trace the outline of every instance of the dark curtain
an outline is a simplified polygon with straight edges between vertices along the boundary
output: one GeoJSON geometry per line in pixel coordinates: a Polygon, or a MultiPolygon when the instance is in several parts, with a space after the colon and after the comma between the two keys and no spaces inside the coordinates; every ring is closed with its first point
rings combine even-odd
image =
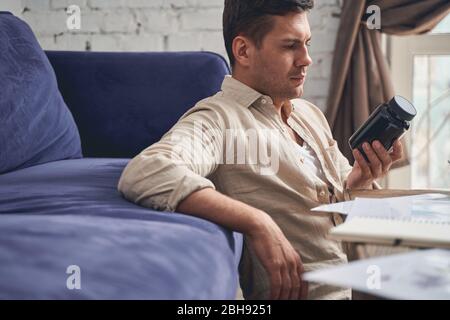
{"type": "MultiPolygon", "coordinates": [[[[341,20],[335,47],[332,69],[331,82],[328,96],[326,116],[342,153],[353,163],[353,157],[347,140],[364,122],[375,108],[381,103],[385,102],[394,96],[394,91],[389,69],[381,48],[381,33],[400,35],[406,35],[419,34],[428,32],[440,22],[450,11],[450,0],[428,0],[424,1],[410,0],[344,0],[341,16],[341,20]],[[366,14],[367,6],[376,5],[380,7],[381,15],[381,29],[370,30],[367,26],[365,20],[371,14],[366,14]]],[[[394,166],[398,167],[408,164],[408,151],[403,144],[405,151],[405,157],[394,166]]]]}

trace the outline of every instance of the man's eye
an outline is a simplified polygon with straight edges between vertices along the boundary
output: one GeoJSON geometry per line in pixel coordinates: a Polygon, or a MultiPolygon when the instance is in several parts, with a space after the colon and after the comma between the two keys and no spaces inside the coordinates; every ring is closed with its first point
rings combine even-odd
{"type": "MultiPolygon", "coordinates": [[[[286,48],[292,50],[296,49],[299,45],[300,44],[295,43],[294,44],[286,46],[286,48]]],[[[309,42],[305,43],[305,45],[309,47],[311,44],[312,43],[309,42]]]]}

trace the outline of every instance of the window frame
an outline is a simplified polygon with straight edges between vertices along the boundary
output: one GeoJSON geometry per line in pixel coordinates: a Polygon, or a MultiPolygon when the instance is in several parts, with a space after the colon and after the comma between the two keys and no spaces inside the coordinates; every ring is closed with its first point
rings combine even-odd
{"type": "MultiPolygon", "coordinates": [[[[394,87],[395,93],[403,96],[411,101],[413,97],[413,89],[414,55],[450,55],[450,33],[427,33],[429,34],[406,36],[398,36],[390,35],[385,37],[385,51],[391,71],[392,80],[394,87]]],[[[392,189],[410,189],[412,185],[411,172],[411,164],[403,167],[391,170],[389,173],[381,182],[384,187],[392,189]]],[[[412,132],[411,130],[404,136],[404,140],[409,150],[411,150],[411,136],[412,132]]]]}

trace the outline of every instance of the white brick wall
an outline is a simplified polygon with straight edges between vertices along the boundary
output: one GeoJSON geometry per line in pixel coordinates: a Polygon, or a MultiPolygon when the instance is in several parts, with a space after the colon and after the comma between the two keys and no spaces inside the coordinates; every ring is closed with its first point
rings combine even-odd
{"type": "MultiPolygon", "coordinates": [[[[223,0],[22,0],[22,18],[30,24],[44,49],[63,50],[126,51],[165,51],[204,50],[216,52],[227,58],[222,35],[222,20],[223,0]],[[81,7],[81,31],[67,31],[66,23],[67,15],[64,9],[73,3],[81,7]]],[[[309,76],[305,85],[305,98],[311,101],[324,110],[328,90],[331,64],[334,45],[338,28],[341,0],[315,0],[315,8],[311,11],[309,19],[313,35],[310,51],[314,64],[310,69],[309,76]]],[[[20,0],[1,0],[0,10],[13,10],[17,14],[20,0]]]]}
{"type": "Polygon", "coordinates": [[[315,7],[310,13],[309,20],[311,28],[312,36],[310,51],[313,63],[308,72],[308,78],[305,84],[304,98],[317,105],[320,109],[324,111],[326,107],[326,100],[328,95],[328,91],[330,80],[331,67],[335,42],[340,19],[339,18],[342,4],[340,0],[315,0],[315,7]]]}
{"type": "Polygon", "coordinates": [[[1,0],[0,5],[0,11],[7,11],[11,12],[16,15],[20,16],[22,11],[22,5],[21,1],[13,0],[1,0]]]}

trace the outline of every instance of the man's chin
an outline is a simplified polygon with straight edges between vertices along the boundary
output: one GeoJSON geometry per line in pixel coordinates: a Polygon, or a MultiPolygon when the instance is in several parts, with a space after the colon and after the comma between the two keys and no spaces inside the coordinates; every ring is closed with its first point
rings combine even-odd
{"type": "Polygon", "coordinates": [[[292,98],[290,99],[294,99],[301,98],[303,94],[303,85],[295,88],[295,93],[294,93],[292,98]]]}

